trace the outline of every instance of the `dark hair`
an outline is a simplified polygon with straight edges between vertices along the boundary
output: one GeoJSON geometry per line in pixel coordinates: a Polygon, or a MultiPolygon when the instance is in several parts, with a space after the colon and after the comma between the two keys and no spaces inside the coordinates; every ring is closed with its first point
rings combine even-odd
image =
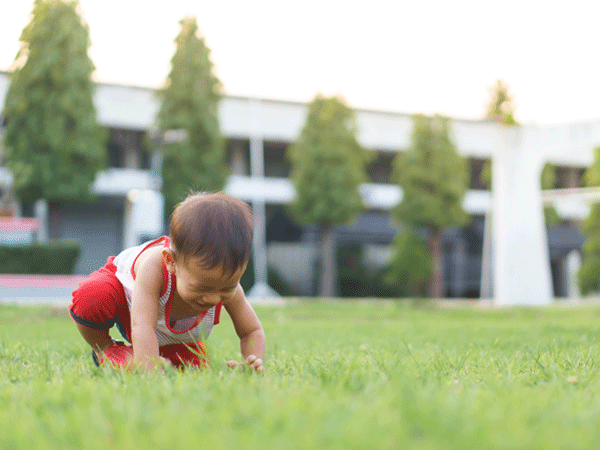
{"type": "Polygon", "coordinates": [[[251,209],[245,202],[219,191],[218,193],[195,193],[190,195],[176,206],[172,214],[170,222],[170,237],[176,257],[200,257],[204,268],[211,269],[222,267],[225,274],[232,275],[248,261],[252,250],[253,230],[253,221],[251,209]]]}

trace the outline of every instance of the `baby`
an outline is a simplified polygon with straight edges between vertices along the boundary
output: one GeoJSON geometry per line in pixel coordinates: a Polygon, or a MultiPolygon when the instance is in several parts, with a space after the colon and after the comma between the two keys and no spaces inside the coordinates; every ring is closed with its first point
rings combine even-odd
{"type": "Polygon", "coordinates": [[[89,275],[74,292],[69,310],[82,336],[92,346],[94,362],[101,364],[106,357],[115,367],[139,367],[145,370],[153,370],[159,362],[167,361],[177,367],[188,365],[199,367],[207,365],[208,361],[203,342],[209,335],[214,324],[218,324],[222,305],[230,316],[239,339],[244,362],[228,361],[227,366],[247,365],[257,371],[262,371],[265,348],[265,336],[261,323],[246,298],[240,282],[251,254],[253,230],[251,210],[246,203],[223,193],[195,193],[177,205],[171,217],[170,235],[125,250],[115,257],[109,257],[105,266],[89,275]],[[109,336],[109,329],[115,325],[131,346],[115,341],[109,336]]]}

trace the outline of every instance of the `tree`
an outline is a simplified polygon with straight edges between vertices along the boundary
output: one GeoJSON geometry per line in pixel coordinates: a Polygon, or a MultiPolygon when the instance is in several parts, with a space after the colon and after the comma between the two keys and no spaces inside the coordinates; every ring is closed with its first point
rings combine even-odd
{"type": "MultiPolygon", "coordinates": [[[[490,89],[490,99],[486,108],[485,119],[491,121],[495,122],[508,126],[515,126],[519,125],[514,116],[515,107],[508,86],[501,80],[497,80],[495,86],[490,89]]],[[[556,168],[550,163],[546,163],[543,168],[541,178],[541,185],[542,189],[550,189],[554,187],[556,179],[556,168]]],[[[560,218],[556,210],[553,206],[544,206],[544,213],[545,221],[547,228],[560,222],[560,218]]],[[[488,160],[483,167],[480,176],[480,181],[487,186],[491,186],[491,164],[488,160]]]]}
{"type": "Polygon", "coordinates": [[[92,184],[98,171],[105,165],[106,153],[93,102],[93,85],[91,79],[94,66],[87,52],[90,44],[88,27],[79,16],[77,1],[66,2],[59,0],[35,0],[31,21],[25,28],[20,36],[21,47],[16,57],[6,98],[4,112],[6,127],[5,141],[7,165],[12,170],[14,194],[22,201],[28,203],[44,198],[50,202],[51,221],[50,234],[56,238],[59,203],[88,201],[93,198],[92,184]]]}
{"type": "Polygon", "coordinates": [[[166,86],[158,93],[161,104],[157,117],[157,127],[160,132],[171,130],[184,130],[187,138],[182,141],[163,144],[162,190],[165,200],[165,209],[169,214],[175,205],[189,194],[191,189],[202,191],[218,191],[224,187],[228,174],[224,160],[225,150],[225,142],[220,130],[218,115],[218,105],[222,95],[222,85],[213,72],[213,64],[210,59],[210,51],[203,38],[199,37],[197,23],[195,17],[187,17],[180,21],[181,29],[176,39],[176,50],[171,60],[171,67],[166,86]]]}
{"type": "Polygon", "coordinates": [[[400,186],[403,192],[402,199],[392,210],[393,217],[399,222],[412,226],[428,230],[429,234],[429,252],[433,261],[433,271],[429,284],[429,296],[436,298],[443,296],[444,290],[442,272],[442,233],[445,228],[452,226],[462,226],[468,222],[469,217],[462,207],[462,201],[469,185],[469,172],[466,160],[460,156],[451,140],[448,119],[439,116],[431,117],[416,114],[413,118],[413,128],[411,145],[406,151],[398,153],[393,163],[392,180],[400,186]]]}
{"type": "Polygon", "coordinates": [[[518,125],[514,117],[514,111],[515,109],[512,97],[509,93],[508,86],[503,81],[498,79],[495,86],[490,89],[490,100],[487,106],[485,115],[486,119],[506,125],[518,125]]]}
{"type": "MultiPolygon", "coordinates": [[[[578,275],[577,273],[579,287],[583,295],[600,291],[600,203],[591,204],[590,212],[587,218],[582,221],[581,227],[587,238],[582,248],[582,260],[578,275]]],[[[586,187],[596,187],[600,186],[600,147],[594,148],[594,159],[591,166],[585,172],[583,178],[586,187]]]]}
{"type": "Polygon", "coordinates": [[[318,95],[309,105],[305,124],[297,140],[288,148],[287,155],[291,165],[291,179],[296,191],[296,197],[289,207],[290,214],[299,224],[315,224],[320,226],[321,262],[322,275],[321,279],[320,296],[334,296],[334,266],[335,256],[333,234],[333,225],[351,222],[363,208],[363,201],[358,187],[367,179],[365,171],[366,164],[371,160],[372,154],[362,147],[357,140],[357,130],[355,114],[340,98],[334,97],[328,98],[318,95]]]}
{"type": "Polygon", "coordinates": [[[384,273],[383,280],[388,286],[394,286],[405,296],[422,296],[425,290],[423,285],[430,279],[433,269],[431,256],[426,245],[420,237],[410,230],[406,229],[397,234],[392,242],[393,256],[384,273]]]}

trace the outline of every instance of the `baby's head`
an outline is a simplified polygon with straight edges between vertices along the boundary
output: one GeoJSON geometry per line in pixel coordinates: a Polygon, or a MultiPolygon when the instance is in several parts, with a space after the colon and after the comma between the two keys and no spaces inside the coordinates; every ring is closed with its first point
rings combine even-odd
{"type": "Polygon", "coordinates": [[[203,268],[219,270],[226,276],[230,276],[244,269],[249,259],[251,253],[253,237],[253,221],[251,209],[246,203],[232,196],[220,193],[197,193],[189,196],[177,205],[171,217],[170,226],[171,247],[175,259],[183,263],[188,258],[193,258],[200,262],[203,268]]]}

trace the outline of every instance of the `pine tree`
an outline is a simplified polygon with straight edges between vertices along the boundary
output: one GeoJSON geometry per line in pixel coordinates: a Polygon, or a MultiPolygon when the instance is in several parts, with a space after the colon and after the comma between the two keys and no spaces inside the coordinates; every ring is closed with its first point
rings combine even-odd
{"type": "MultiPolygon", "coordinates": [[[[578,273],[578,282],[580,290],[583,295],[600,292],[600,203],[596,203],[591,205],[590,213],[587,218],[582,221],[581,227],[587,238],[582,248],[582,261],[580,269],[578,273]]],[[[600,186],[600,147],[594,148],[594,159],[592,165],[585,171],[583,179],[586,187],[596,187],[600,186]]]]}
{"type": "MultiPolygon", "coordinates": [[[[90,201],[93,197],[92,185],[97,173],[105,164],[106,154],[101,131],[97,123],[96,112],[93,102],[93,85],[91,79],[94,66],[88,55],[89,31],[78,12],[78,3],[74,1],[67,2],[59,0],[35,0],[31,21],[23,31],[20,38],[21,46],[16,58],[5,103],[6,132],[5,139],[7,166],[12,170],[14,194],[22,201],[28,203],[44,198],[51,202],[51,217],[56,218],[59,203],[69,202],[90,201]]],[[[51,235],[55,235],[57,231],[51,227],[51,235]]]]}
{"type": "Polygon", "coordinates": [[[325,296],[334,295],[334,262],[335,254],[333,238],[333,225],[351,222],[363,208],[363,201],[358,187],[367,180],[365,168],[372,155],[358,143],[355,113],[338,97],[327,98],[318,94],[309,106],[305,124],[298,139],[288,148],[287,156],[291,164],[291,179],[296,191],[296,196],[289,208],[290,214],[298,223],[320,225],[321,265],[322,271],[320,295],[325,296]]]}
{"type": "Polygon", "coordinates": [[[432,118],[417,114],[413,118],[413,128],[411,146],[405,151],[399,152],[394,161],[392,181],[398,184],[403,192],[401,201],[392,210],[393,217],[399,222],[413,227],[429,230],[429,252],[433,261],[433,270],[429,286],[429,296],[437,298],[443,296],[444,290],[442,272],[442,233],[445,228],[452,226],[462,226],[468,222],[469,217],[462,207],[462,202],[469,185],[469,172],[466,160],[460,156],[451,140],[448,120],[438,115],[432,118]]]}
{"type": "Polygon", "coordinates": [[[225,142],[220,130],[218,115],[218,105],[222,95],[222,85],[213,72],[213,64],[210,59],[210,51],[203,38],[199,37],[197,23],[195,17],[187,17],[180,21],[181,29],[176,39],[176,50],[172,59],[166,87],[159,94],[161,104],[157,119],[158,130],[162,132],[170,130],[185,130],[187,138],[180,142],[167,143],[163,144],[162,190],[165,200],[165,209],[169,214],[176,203],[182,200],[191,190],[202,191],[217,191],[223,188],[227,179],[228,173],[224,159],[225,153],[225,142]]]}

